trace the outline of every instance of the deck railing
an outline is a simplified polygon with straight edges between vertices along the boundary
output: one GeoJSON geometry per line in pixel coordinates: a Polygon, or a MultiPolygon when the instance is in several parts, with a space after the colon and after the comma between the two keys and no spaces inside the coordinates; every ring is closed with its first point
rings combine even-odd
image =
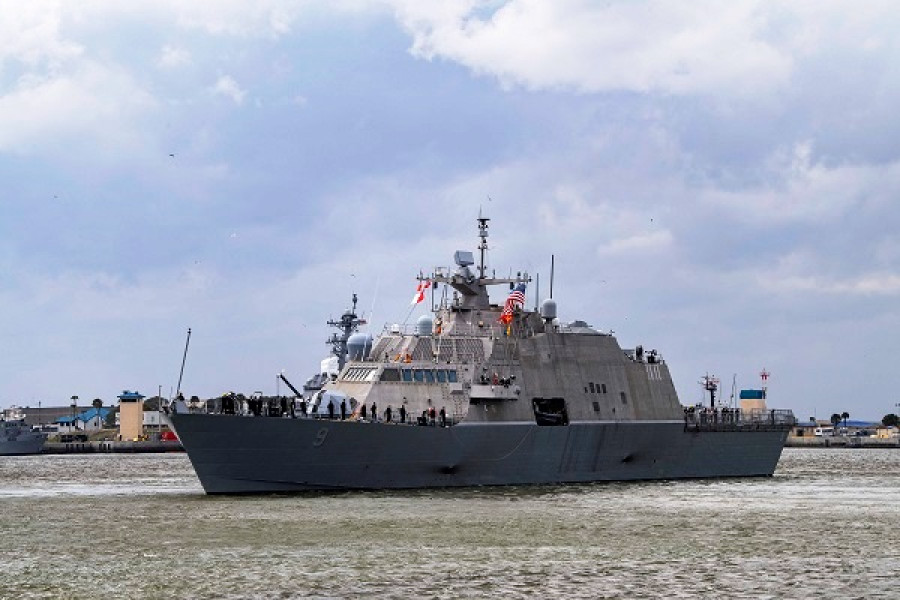
{"type": "Polygon", "coordinates": [[[684,417],[685,429],[693,431],[729,431],[788,430],[796,424],[796,419],[791,410],[781,410],[775,409],[767,410],[755,409],[746,411],[726,408],[714,409],[693,407],[685,408],[684,417]]]}

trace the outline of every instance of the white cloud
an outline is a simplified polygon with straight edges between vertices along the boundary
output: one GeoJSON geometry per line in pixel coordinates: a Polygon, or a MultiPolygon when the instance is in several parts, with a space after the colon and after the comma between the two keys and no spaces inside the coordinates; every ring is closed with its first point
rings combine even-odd
{"type": "MultiPolygon", "coordinates": [[[[290,34],[300,25],[314,20],[317,16],[333,14],[342,15],[381,12],[381,3],[368,0],[257,0],[250,2],[243,0],[194,0],[187,2],[180,0],[142,0],[123,4],[121,10],[133,13],[138,9],[163,15],[167,19],[171,18],[178,27],[187,30],[199,30],[212,35],[242,37],[259,37],[276,39],[290,34]]],[[[118,3],[100,0],[96,3],[98,9],[107,12],[116,9],[111,6],[118,3]]]]}
{"type": "Polygon", "coordinates": [[[226,75],[220,77],[212,88],[214,93],[220,95],[230,98],[235,104],[239,105],[243,104],[244,99],[246,95],[246,91],[241,89],[237,82],[230,76],[226,75]]]}
{"type": "Polygon", "coordinates": [[[587,0],[513,0],[497,3],[468,2],[448,3],[441,0],[393,0],[392,4],[399,20],[413,37],[412,54],[428,59],[446,58],[498,79],[506,85],[518,85],[533,89],[570,89],[584,92],[627,91],[759,98],[775,91],[786,91],[799,61],[816,52],[828,52],[838,46],[860,53],[883,51],[897,25],[897,13],[893,2],[873,2],[855,8],[839,2],[812,2],[781,5],[752,0],[737,0],[725,3],[708,0],[682,3],[653,0],[637,2],[616,1],[600,3],[587,0]]]}
{"type": "Polygon", "coordinates": [[[667,250],[673,245],[674,239],[671,232],[664,230],[660,230],[612,240],[598,248],[597,254],[601,256],[610,256],[626,254],[647,253],[655,254],[667,250]]]}
{"type": "Polygon", "coordinates": [[[60,62],[70,60],[81,55],[84,49],[81,45],[63,38],[60,33],[62,10],[58,2],[36,0],[28,2],[0,2],[0,69],[5,61],[18,61],[33,68],[53,68],[60,62]]]}
{"type": "Polygon", "coordinates": [[[307,3],[296,1],[263,0],[248,3],[241,0],[194,0],[187,2],[171,0],[167,8],[174,13],[179,26],[190,29],[197,28],[212,34],[246,36],[262,35],[272,37],[276,37],[289,33],[293,23],[307,3]]]}
{"type": "Polygon", "coordinates": [[[165,68],[173,68],[185,65],[191,63],[191,56],[190,52],[182,48],[178,48],[167,45],[161,49],[160,55],[157,61],[158,66],[165,68]]]}
{"type": "Polygon", "coordinates": [[[116,152],[124,147],[135,148],[140,142],[141,135],[134,118],[155,106],[155,100],[133,80],[128,73],[91,62],[83,62],[78,67],[58,76],[26,76],[21,78],[10,92],[0,96],[0,151],[23,154],[30,154],[40,151],[51,153],[70,151],[72,143],[77,146],[90,145],[96,150],[116,152]]]}
{"type": "Polygon", "coordinates": [[[707,189],[699,194],[700,201],[725,208],[748,222],[773,224],[794,221],[817,222],[837,220],[858,209],[862,203],[881,205],[892,202],[900,192],[900,160],[885,164],[843,164],[829,165],[822,162],[812,163],[812,147],[810,141],[796,143],[790,148],[779,149],[768,161],[769,183],[750,189],[727,190],[718,188],[707,189]]]}
{"type": "Polygon", "coordinates": [[[759,283],[766,289],[774,293],[808,293],[852,296],[900,296],[900,275],[892,273],[871,273],[854,277],[843,279],[838,279],[821,276],[803,276],[799,275],[778,277],[767,274],[758,278],[759,283]]]}
{"type": "Polygon", "coordinates": [[[688,4],[663,2],[630,2],[598,3],[581,0],[546,2],[539,0],[510,0],[486,17],[480,17],[476,3],[452,4],[435,2],[396,2],[398,16],[413,37],[412,53],[425,58],[445,57],[460,62],[476,71],[499,77],[502,82],[533,88],[567,88],[589,92],[613,90],[652,91],[667,93],[717,92],[726,87],[730,93],[749,93],[785,84],[792,67],[791,57],[763,38],[765,22],[755,2],[693,2],[688,4]]]}

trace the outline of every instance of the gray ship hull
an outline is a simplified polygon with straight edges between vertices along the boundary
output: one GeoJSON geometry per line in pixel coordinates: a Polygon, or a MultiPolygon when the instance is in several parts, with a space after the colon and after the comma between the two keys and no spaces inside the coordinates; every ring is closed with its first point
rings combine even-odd
{"type": "Polygon", "coordinates": [[[772,476],[781,454],[788,429],[751,431],[691,431],[680,421],[573,422],[564,427],[549,427],[528,423],[463,423],[447,428],[440,427],[291,418],[255,418],[230,415],[189,413],[170,416],[205,491],[210,494],[231,493],[294,492],[351,489],[388,489],[698,478],[772,476]]]}
{"type": "Polygon", "coordinates": [[[45,438],[42,434],[29,434],[14,440],[0,440],[0,456],[40,454],[44,449],[45,438]]]}

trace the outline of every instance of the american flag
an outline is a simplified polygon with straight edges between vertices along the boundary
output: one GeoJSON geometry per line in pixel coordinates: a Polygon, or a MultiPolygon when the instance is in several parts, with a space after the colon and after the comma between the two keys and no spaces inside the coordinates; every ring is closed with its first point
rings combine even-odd
{"type": "Polygon", "coordinates": [[[415,294],[411,302],[411,305],[416,305],[424,300],[425,296],[425,292],[431,285],[431,281],[427,279],[419,280],[415,294]]]}
{"type": "Polygon", "coordinates": [[[526,287],[525,283],[519,283],[510,293],[501,312],[499,321],[505,324],[508,324],[512,321],[514,309],[523,307],[525,302],[525,291],[526,287]]]}

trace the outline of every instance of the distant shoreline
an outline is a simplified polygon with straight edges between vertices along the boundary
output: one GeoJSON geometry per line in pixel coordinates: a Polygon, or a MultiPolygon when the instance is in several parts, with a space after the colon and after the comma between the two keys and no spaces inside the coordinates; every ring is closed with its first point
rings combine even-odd
{"type": "Polygon", "coordinates": [[[785,443],[785,447],[828,448],[900,448],[900,438],[895,437],[891,438],[880,438],[845,436],[789,436],[785,443]]]}

